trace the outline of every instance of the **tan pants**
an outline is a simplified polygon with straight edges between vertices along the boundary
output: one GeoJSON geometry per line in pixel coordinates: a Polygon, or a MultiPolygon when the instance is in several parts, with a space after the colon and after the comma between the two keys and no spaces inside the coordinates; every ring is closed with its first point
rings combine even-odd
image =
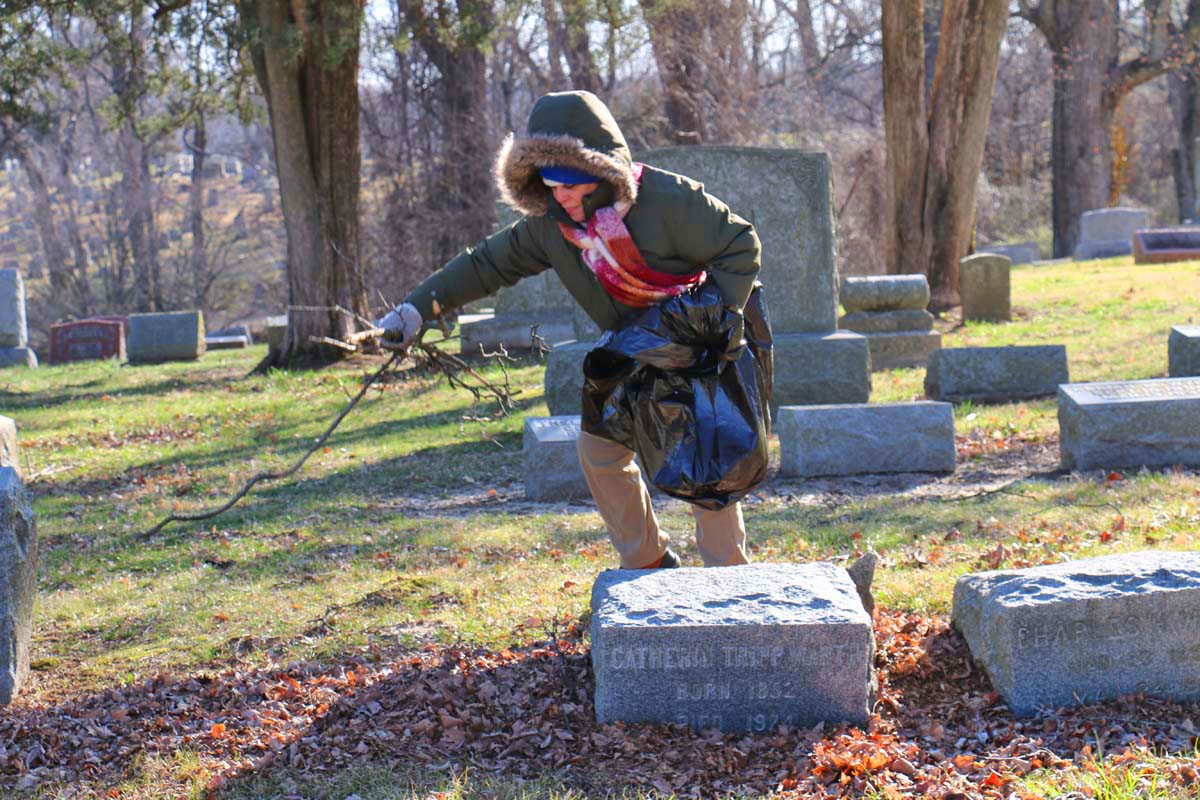
{"type": "MultiPolygon", "coordinates": [[[[580,461],[590,489],[614,546],[620,554],[622,568],[637,569],[655,563],[664,553],[669,541],[668,535],[660,529],[649,495],[632,451],[622,445],[581,431],[577,444],[580,461]]],[[[745,530],[740,504],[735,503],[720,511],[712,511],[693,505],[696,545],[706,566],[725,566],[747,563],[745,530]]]]}

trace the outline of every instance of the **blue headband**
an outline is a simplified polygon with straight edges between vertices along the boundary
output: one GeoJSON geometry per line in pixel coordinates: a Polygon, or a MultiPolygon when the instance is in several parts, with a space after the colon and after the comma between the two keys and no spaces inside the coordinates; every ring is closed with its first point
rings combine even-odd
{"type": "Polygon", "coordinates": [[[546,166],[539,169],[541,177],[558,183],[572,185],[594,183],[598,181],[596,177],[583,171],[563,166],[546,166]]]}

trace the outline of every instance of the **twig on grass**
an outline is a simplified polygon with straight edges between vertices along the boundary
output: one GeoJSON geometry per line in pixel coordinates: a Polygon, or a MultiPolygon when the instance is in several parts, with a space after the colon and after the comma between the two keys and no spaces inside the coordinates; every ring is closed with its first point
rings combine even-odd
{"type": "Polygon", "coordinates": [[[273,472],[260,472],[251,477],[233,497],[217,508],[199,512],[173,512],[152,528],[134,537],[139,541],[144,541],[156,535],[171,522],[194,521],[209,519],[227,511],[248,494],[252,487],[262,481],[278,480],[289,477],[297,472],[314,452],[323,445],[328,438],[366,393],[374,382],[404,356],[403,352],[396,351],[384,365],[367,379],[358,393],[343,409],[323,433],[295,464],[283,471],[273,472]]]}

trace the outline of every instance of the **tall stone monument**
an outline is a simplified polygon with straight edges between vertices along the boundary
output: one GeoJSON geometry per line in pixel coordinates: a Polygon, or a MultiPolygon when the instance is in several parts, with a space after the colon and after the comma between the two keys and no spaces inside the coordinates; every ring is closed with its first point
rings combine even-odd
{"type": "MultiPolygon", "coordinates": [[[[838,284],[830,159],[826,153],[782,149],[723,146],[684,146],[653,150],[637,155],[638,161],[703,182],[707,192],[725,202],[734,212],[754,224],[763,248],[761,273],[774,335],[774,382],[772,402],[775,406],[867,402],[870,391],[870,362],[867,341],[861,334],[837,329],[838,284]]],[[[547,386],[547,402],[553,415],[579,413],[582,372],[574,367],[588,347],[560,348],[550,354],[547,375],[578,375],[572,386],[561,380],[547,386]],[[554,360],[569,362],[559,367],[554,360]]]]}
{"type": "Polygon", "coordinates": [[[28,333],[26,311],[26,294],[23,280],[19,271],[14,268],[0,269],[0,367],[15,365],[33,367],[38,366],[38,360],[33,350],[28,347],[28,333]]]}

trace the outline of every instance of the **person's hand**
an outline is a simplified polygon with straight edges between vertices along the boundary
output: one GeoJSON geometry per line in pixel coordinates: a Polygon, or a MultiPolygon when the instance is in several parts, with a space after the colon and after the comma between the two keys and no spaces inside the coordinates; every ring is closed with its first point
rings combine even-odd
{"type": "Polygon", "coordinates": [[[404,303],[388,313],[376,322],[376,327],[382,328],[384,332],[381,338],[381,344],[384,348],[394,350],[406,350],[415,341],[419,338],[423,324],[423,319],[417,308],[409,303],[404,303]]]}

